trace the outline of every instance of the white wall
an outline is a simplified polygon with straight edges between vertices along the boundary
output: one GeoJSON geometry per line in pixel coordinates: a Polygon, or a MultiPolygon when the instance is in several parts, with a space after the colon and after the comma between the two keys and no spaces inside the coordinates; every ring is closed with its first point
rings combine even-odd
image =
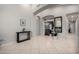
{"type": "Polygon", "coordinates": [[[2,34],[1,36],[2,30],[2,7],[0,7],[0,40],[2,40],[2,34]]]}
{"type": "Polygon", "coordinates": [[[36,35],[33,33],[35,31],[35,28],[34,28],[34,21],[33,20],[35,20],[32,13],[32,10],[30,5],[27,5],[25,6],[25,5],[16,5],[16,4],[15,5],[0,5],[0,7],[2,8],[0,9],[1,11],[0,11],[0,31],[1,32],[0,35],[4,41],[5,43],[8,43],[8,42],[16,42],[16,32],[18,32],[18,31],[22,31],[22,28],[26,28],[27,30],[31,30],[32,31],[33,35],[36,35]],[[26,26],[24,26],[22,27],[20,26],[20,18],[25,18],[26,19],[26,26]],[[2,10],[1,9],[2,9],[2,10]],[[31,24],[32,24],[32,25],[31,24]]]}

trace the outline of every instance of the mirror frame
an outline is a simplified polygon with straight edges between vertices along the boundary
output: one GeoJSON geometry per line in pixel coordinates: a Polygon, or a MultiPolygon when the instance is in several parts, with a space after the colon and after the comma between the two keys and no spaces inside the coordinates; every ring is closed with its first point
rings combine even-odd
{"type": "Polygon", "coordinates": [[[55,32],[58,33],[62,33],[62,20],[62,16],[57,16],[59,17],[55,17],[54,20],[55,24],[54,22],[55,28],[55,32]],[[58,22],[60,17],[60,24],[61,26],[56,27],[58,26],[55,26],[58,24],[56,23],[58,19],[58,22]]]}

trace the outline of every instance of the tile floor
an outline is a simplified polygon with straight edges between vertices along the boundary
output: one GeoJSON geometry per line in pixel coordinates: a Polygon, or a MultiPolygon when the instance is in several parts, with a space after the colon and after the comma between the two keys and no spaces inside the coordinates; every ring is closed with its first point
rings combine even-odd
{"type": "Polygon", "coordinates": [[[75,40],[75,36],[73,35],[66,35],[66,37],[61,38],[63,37],[58,37],[44,36],[39,36],[31,38],[32,39],[21,43],[9,43],[5,45],[5,44],[1,46],[0,53],[6,54],[4,53],[10,54],[8,53],[13,53],[16,54],[14,53],[18,54],[21,53],[26,54],[24,53],[34,54],[38,54],[36,53],[42,54],[40,53],[44,54],[48,54],[49,52],[49,54],[56,53],[60,53],[58,54],[63,53],[76,53],[76,47],[75,40]]]}

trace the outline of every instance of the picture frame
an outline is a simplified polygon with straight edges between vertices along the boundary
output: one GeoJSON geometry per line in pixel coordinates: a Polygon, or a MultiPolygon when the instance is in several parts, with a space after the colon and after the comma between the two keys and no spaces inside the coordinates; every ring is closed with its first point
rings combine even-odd
{"type": "Polygon", "coordinates": [[[20,26],[26,26],[26,19],[22,18],[20,20],[20,26]]]}
{"type": "Polygon", "coordinates": [[[55,24],[54,22],[55,29],[55,32],[58,33],[62,33],[62,16],[58,16],[60,17],[55,17],[54,20],[55,24]]]}

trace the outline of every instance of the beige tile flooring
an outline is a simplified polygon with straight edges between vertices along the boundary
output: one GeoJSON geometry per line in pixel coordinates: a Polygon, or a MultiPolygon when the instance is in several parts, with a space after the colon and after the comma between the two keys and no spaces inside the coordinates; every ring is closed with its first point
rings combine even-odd
{"type": "Polygon", "coordinates": [[[48,53],[46,54],[51,53],[75,53],[76,51],[75,37],[74,35],[67,35],[64,37],[63,38],[58,36],[58,37],[44,36],[39,36],[31,38],[32,39],[21,43],[9,43],[5,45],[2,45],[1,50],[0,48],[0,53],[27,53],[32,54],[30,53],[34,54],[33,53],[35,54],[38,53],[42,54],[40,53],[48,53]]]}

